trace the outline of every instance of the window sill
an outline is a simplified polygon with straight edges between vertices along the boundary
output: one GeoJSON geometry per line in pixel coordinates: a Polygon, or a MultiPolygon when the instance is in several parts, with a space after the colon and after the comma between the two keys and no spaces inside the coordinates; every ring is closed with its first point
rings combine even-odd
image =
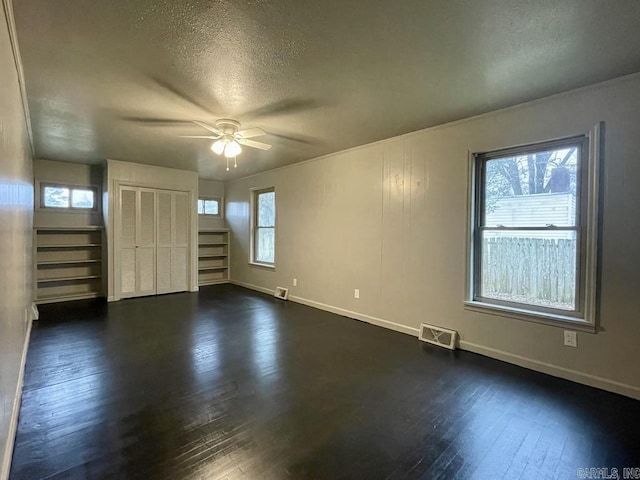
{"type": "Polygon", "coordinates": [[[275,266],[274,264],[270,264],[255,262],[249,262],[249,266],[275,271],[275,266]]]}
{"type": "Polygon", "coordinates": [[[487,314],[491,314],[526,321],[562,328],[569,328],[573,330],[591,333],[596,333],[596,326],[584,320],[569,316],[560,315],[502,306],[476,301],[465,301],[465,309],[471,311],[487,314]]]}

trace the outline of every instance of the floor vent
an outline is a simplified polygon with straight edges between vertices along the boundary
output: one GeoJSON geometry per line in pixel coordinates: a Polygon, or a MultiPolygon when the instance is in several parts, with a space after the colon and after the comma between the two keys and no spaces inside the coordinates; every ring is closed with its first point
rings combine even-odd
{"type": "Polygon", "coordinates": [[[277,287],[274,295],[275,297],[283,300],[287,300],[288,298],[288,289],[283,287],[277,287]]]}
{"type": "Polygon", "coordinates": [[[423,323],[420,328],[419,339],[425,342],[444,347],[452,350],[456,349],[456,341],[458,335],[456,331],[447,329],[440,327],[423,323]]]}

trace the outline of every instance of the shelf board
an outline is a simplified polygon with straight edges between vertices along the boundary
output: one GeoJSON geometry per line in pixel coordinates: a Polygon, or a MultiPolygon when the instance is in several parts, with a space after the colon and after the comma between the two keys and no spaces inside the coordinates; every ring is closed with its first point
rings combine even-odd
{"type": "Polygon", "coordinates": [[[200,233],[208,234],[223,233],[228,233],[230,229],[226,228],[219,228],[217,229],[201,229],[197,232],[200,233]]]}
{"type": "Polygon", "coordinates": [[[72,281],[92,279],[96,279],[101,278],[101,275],[82,275],[84,276],[62,277],[39,279],[38,278],[37,283],[52,283],[59,282],[72,281]]]}
{"type": "Polygon", "coordinates": [[[228,268],[228,266],[208,266],[206,267],[199,267],[198,270],[201,271],[223,270],[229,269],[228,268]]]}
{"type": "Polygon", "coordinates": [[[198,245],[199,247],[218,246],[225,246],[229,243],[225,242],[217,242],[213,243],[199,243],[198,245]]]}
{"type": "Polygon", "coordinates": [[[66,233],[78,231],[79,232],[84,232],[101,231],[105,227],[99,226],[86,226],[84,227],[34,227],[34,230],[38,231],[49,232],[57,232],[66,233]]]}
{"type": "Polygon", "coordinates": [[[101,260],[97,259],[90,259],[86,260],[70,260],[48,261],[43,261],[37,262],[37,266],[61,265],[81,264],[94,263],[101,263],[101,260]]]}
{"type": "Polygon", "coordinates": [[[198,286],[202,286],[213,285],[218,284],[229,283],[229,280],[227,279],[216,279],[218,280],[203,281],[199,282],[198,286]]]}
{"type": "Polygon", "coordinates": [[[103,245],[99,243],[92,243],[90,244],[63,244],[55,245],[51,244],[41,245],[37,245],[37,249],[58,248],[76,248],[95,247],[99,247],[103,245]]]}
{"type": "Polygon", "coordinates": [[[86,293],[72,294],[54,294],[38,296],[35,301],[36,304],[40,304],[57,302],[87,299],[102,297],[102,293],[98,292],[84,292],[86,293]]]}
{"type": "Polygon", "coordinates": [[[228,256],[228,254],[202,254],[204,255],[199,255],[198,258],[223,258],[228,256]]]}

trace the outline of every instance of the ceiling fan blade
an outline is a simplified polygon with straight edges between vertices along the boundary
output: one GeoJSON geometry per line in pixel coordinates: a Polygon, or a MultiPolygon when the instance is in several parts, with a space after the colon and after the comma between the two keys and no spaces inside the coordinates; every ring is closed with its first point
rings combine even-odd
{"type": "Polygon", "coordinates": [[[237,141],[239,143],[246,146],[263,150],[269,150],[272,146],[268,144],[251,140],[240,138],[238,138],[237,141]]]}
{"type": "Polygon", "coordinates": [[[193,123],[212,132],[217,135],[222,136],[224,135],[224,133],[216,128],[209,125],[203,122],[197,121],[193,121],[193,123]]]}
{"type": "Polygon", "coordinates": [[[124,120],[137,123],[142,124],[149,126],[182,126],[192,123],[188,120],[174,119],[167,119],[150,117],[132,116],[121,116],[120,118],[124,120]]]}
{"type": "Polygon", "coordinates": [[[221,138],[218,136],[199,136],[183,135],[179,136],[182,138],[187,138],[206,139],[213,139],[213,140],[221,138]]]}
{"type": "Polygon", "coordinates": [[[302,98],[290,98],[275,102],[271,104],[244,113],[243,117],[251,117],[255,118],[289,114],[311,110],[319,108],[324,105],[316,99],[302,98]]]}
{"type": "Polygon", "coordinates": [[[237,132],[237,135],[243,138],[249,138],[266,135],[266,132],[260,128],[255,127],[257,128],[252,128],[244,130],[237,132]]]}

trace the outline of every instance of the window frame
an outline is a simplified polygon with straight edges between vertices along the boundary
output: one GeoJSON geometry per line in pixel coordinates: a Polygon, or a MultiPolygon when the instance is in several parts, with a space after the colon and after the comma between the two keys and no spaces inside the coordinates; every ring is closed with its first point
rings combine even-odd
{"type": "Polygon", "coordinates": [[[216,201],[218,204],[218,214],[213,214],[201,213],[198,209],[198,215],[200,216],[218,218],[223,218],[222,211],[223,211],[222,204],[222,197],[206,196],[199,196],[196,204],[197,206],[199,201],[216,201]]]}
{"type": "Polygon", "coordinates": [[[82,185],[68,184],[57,182],[40,181],[38,187],[38,192],[39,196],[38,201],[38,209],[49,212],[70,213],[97,213],[99,210],[100,199],[99,194],[99,188],[94,185],[82,185]],[[44,192],[46,187],[61,188],[65,188],[69,190],[69,205],[66,207],[55,207],[45,205],[45,196],[44,192]],[[94,198],[94,203],[92,208],[76,207],[72,206],[73,190],[89,190],[93,192],[94,198]]]}
{"type": "MultiPolygon", "coordinates": [[[[467,239],[467,282],[465,300],[465,309],[519,319],[595,333],[597,329],[597,316],[598,262],[600,218],[599,213],[600,167],[602,152],[602,124],[598,124],[586,134],[570,136],[552,140],[478,153],[469,152],[468,232],[467,239]],[[576,308],[572,311],[487,298],[480,295],[481,280],[482,230],[485,211],[483,186],[485,165],[488,160],[567,146],[580,145],[578,176],[576,183],[576,223],[574,227],[533,227],[535,231],[543,230],[575,231],[577,244],[576,265],[576,308]]],[[[504,230],[519,230],[519,227],[506,227],[504,230]]],[[[490,230],[503,230],[499,227],[490,230]]]]}
{"type": "Polygon", "coordinates": [[[275,187],[262,187],[258,188],[253,188],[250,190],[251,194],[251,227],[250,235],[251,235],[249,264],[253,266],[275,270],[276,258],[277,215],[276,192],[275,187]],[[274,261],[271,263],[256,260],[257,246],[257,237],[261,228],[272,228],[274,232],[274,261]],[[258,227],[258,198],[261,194],[274,192],[274,223],[272,227],[258,227]]]}

